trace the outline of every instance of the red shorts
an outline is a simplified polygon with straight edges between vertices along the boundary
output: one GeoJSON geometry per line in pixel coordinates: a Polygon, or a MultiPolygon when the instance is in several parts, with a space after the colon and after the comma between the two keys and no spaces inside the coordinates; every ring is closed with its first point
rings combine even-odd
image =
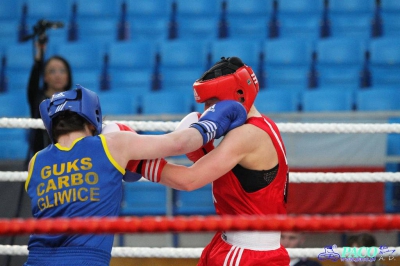
{"type": "Polygon", "coordinates": [[[223,240],[221,236],[221,232],[218,232],[213,238],[203,251],[197,266],[227,266],[231,265],[246,266],[288,266],[290,262],[289,256],[286,250],[283,246],[275,250],[264,251],[250,250],[230,245],[223,240]]]}

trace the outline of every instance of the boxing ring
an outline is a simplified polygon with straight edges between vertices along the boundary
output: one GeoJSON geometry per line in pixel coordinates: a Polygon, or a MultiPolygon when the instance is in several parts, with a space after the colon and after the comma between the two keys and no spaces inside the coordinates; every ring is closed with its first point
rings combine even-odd
{"type": "MultiPolygon", "coordinates": [[[[6,219],[0,219],[0,235],[11,236],[35,233],[111,233],[119,234],[130,233],[146,233],[213,232],[219,230],[242,231],[240,230],[277,231],[330,232],[400,231],[400,214],[385,214],[381,215],[367,214],[365,215],[303,215],[241,216],[237,217],[231,216],[159,216],[103,218],[80,218],[66,219],[62,218],[41,220],[16,218],[6,219]]],[[[400,124],[354,123],[277,123],[281,133],[334,133],[341,134],[364,133],[395,133],[400,134],[400,124]]],[[[309,173],[291,172],[289,183],[354,183],[361,182],[365,183],[380,182],[400,182],[400,172],[361,172],[353,173],[317,172],[309,173]]],[[[190,258],[195,259],[199,258],[203,248],[161,248],[139,247],[113,247],[112,256],[118,258],[190,258]]],[[[178,122],[142,121],[108,121],[104,123],[119,122],[129,125],[137,131],[173,131],[178,122]]],[[[22,118],[0,118],[0,128],[44,128],[42,121],[38,119],[22,118]]],[[[323,248],[297,248],[288,250],[291,258],[309,257],[316,258],[321,254],[323,248]]],[[[0,245],[0,255],[24,256],[28,254],[26,245],[19,246],[13,245],[0,245]]],[[[27,176],[27,172],[2,171],[0,175],[0,182],[24,182],[27,176]]],[[[396,252],[389,254],[382,254],[382,256],[400,256],[400,247],[388,247],[396,252]]],[[[338,252],[342,252],[342,248],[337,248],[338,252]]]]}

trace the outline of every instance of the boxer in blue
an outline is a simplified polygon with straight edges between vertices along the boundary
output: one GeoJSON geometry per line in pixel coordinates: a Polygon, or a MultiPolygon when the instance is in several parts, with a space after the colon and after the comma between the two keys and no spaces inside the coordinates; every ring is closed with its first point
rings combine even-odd
{"type": "MultiPolygon", "coordinates": [[[[118,216],[122,195],[122,181],[125,175],[128,162],[142,164],[142,159],[151,159],[188,153],[197,149],[213,139],[223,136],[230,130],[244,123],[247,116],[246,109],[237,101],[224,101],[215,105],[186,129],[162,135],[142,135],[127,131],[119,131],[102,134],[102,114],[98,96],[93,92],[78,85],[77,89],[52,95],[51,99],[44,100],[39,107],[42,120],[53,143],[35,154],[30,161],[25,188],[31,200],[32,215],[36,218],[110,217],[118,216]]],[[[100,266],[109,265],[113,240],[113,234],[32,234],[28,243],[29,254],[25,266],[51,266],[81,265],[100,266]]],[[[153,171],[157,172],[158,160],[154,160],[153,171]]]]}

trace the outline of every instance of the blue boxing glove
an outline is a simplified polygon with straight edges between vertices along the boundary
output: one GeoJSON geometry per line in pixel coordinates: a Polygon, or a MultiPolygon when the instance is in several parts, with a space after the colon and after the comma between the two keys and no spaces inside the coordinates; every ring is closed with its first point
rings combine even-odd
{"type": "Polygon", "coordinates": [[[196,128],[201,134],[203,138],[203,145],[207,143],[215,138],[217,139],[225,135],[229,131],[235,128],[244,124],[247,118],[247,114],[246,110],[243,105],[236,101],[232,100],[225,100],[217,103],[210,107],[203,113],[198,122],[191,124],[190,127],[196,128]]]}

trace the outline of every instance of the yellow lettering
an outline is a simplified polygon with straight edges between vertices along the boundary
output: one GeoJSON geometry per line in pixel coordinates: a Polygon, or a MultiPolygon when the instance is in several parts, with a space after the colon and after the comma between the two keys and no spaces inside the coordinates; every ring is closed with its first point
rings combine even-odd
{"type": "Polygon", "coordinates": [[[40,183],[37,187],[37,195],[39,196],[41,196],[46,192],[42,189],[45,185],[45,183],[40,183]]]}
{"type": "Polygon", "coordinates": [[[58,206],[58,200],[57,193],[54,193],[54,205],[57,206],[58,206]]]}
{"type": "Polygon", "coordinates": [[[88,189],[83,187],[84,188],[81,188],[79,189],[77,195],[78,193],[78,199],[81,201],[87,201],[88,199],[88,197],[86,196],[84,197],[81,195],[82,191],[88,192],[88,189]]]}
{"type": "Polygon", "coordinates": [[[57,166],[59,165],[56,164],[53,165],[53,174],[56,175],[60,175],[64,173],[65,171],[65,163],[62,163],[58,166],[60,166],[60,167],[59,171],[57,168],[58,168],[57,166]]]}
{"type": "Polygon", "coordinates": [[[71,195],[72,189],[68,190],[65,190],[61,192],[57,192],[60,204],[64,204],[66,200],[66,202],[71,202],[71,195]]]}
{"type": "Polygon", "coordinates": [[[90,172],[85,175],[85,182],[90,185],[93,185],[98,183],[98,177],[97,173],[93,172],[90,172]],[[94,177],[92,179],[92,181],[90,177],[94,177]]]}
{"type": "Polygon", "coordinates": [[[38,208],[41,210],[45,209],[46,207],[44,203],[43,204],[44,200],[43,198],[39,198],[37,204],[38,204],[38,208]]]}
{"type": "Polygon", "coordinates": [[[84,170],[88,170],[92,168],[91,158],[87,157],[85,157],[81,159],[81,165],[82,163],[81,169],[84,170]]]}
{"type": "Polygon", "coordinates": [[[50,166],[46,166],[42,168],[41,171],[41,175],[42,179],[45,179],[51,176],[51,168],[50,166]]]}
{"type": "Polygon", "coordinates": [[[72,162],[68,162],[67,165],[67,173],[70,173],[72,169],[75,171],[79,171],[79,167],[76,165],[78,161],[78,159],[77,159],[72,162]]]}
{"type": "Polygon", "coordinates": [[[46,191],[47,194],[50,190],[57,190],[57,188],[53,179],[49,179],[51,180],[48,180],[46,191]]]}
{"type": "Polygon", "coordinates": [[[88,188],[82,187],[78,189],[76,188],[72,188],[60,191],[45,195],[45,196],[38,199],[37,203],[38,209],[42,210],[69,203],[79,201],[84,202],[89,200],[93,202],[97,202],[100,201],[100,187],[94,187],[88,188]]]}
{"type": "Polygon", "coordinates": [[[47,194],[45,197],[46,201],[46,205],[45,208],[50,208],[54,206],[53,204],[50,204],[49,196],[47,194]]]}
{"type": "Polygon", "coordinates": [[[71,185],[74,186],[80,185],[83,184],[83,178],[81,173],[74,173],[76,174],[71,174],[71,185]]]}
{"type": "Polygon", "coordinates": [[[58,189],[62,189],[63,187],[67,187],[65,188],[69,187],[69,182],[68,184],[69,178],[68,176],[62,176],[58,178],[58,189]]]}
{"type": "Polygon", "coordinates": [[[101,189],[97,188],[90,188],[90,200],[93,201],[100,201],[100,198],[97,198],[95,197],[100,195],[99,190],[101,189]]]}

